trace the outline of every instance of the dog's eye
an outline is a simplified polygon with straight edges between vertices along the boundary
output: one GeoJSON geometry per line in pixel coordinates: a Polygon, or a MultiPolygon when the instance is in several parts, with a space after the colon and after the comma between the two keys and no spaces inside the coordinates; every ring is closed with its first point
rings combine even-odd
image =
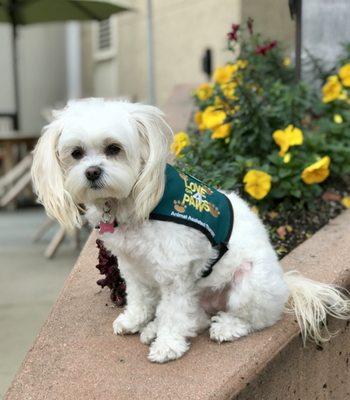
{"type": "Polygon", "coordinates": [[[79,160],[79,159],[83,158],[84,154],[84,150],[82,148],[78,147],[79,148],[75,148],[72,152],[71,155],[74,159],[79,160]]]}
{"type": "Polygon", "coordinates": [[[117,155],[120,151],[121,150],[119,146],[115,144],[109,144],[105,149],[105,154],[108,156],[113,156],[117,155]]]}

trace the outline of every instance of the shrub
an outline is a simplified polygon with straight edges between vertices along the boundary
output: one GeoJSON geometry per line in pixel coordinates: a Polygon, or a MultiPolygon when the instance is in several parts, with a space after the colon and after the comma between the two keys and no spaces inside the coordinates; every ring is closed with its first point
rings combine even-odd
{"type": "Polygon", "coordinates": [[[175,136],[173,147],[176,153],[178,165],[199,178],[218,187],[237,190],[260,206],[267,208],[281,201],[286,204],[297,199],[300,203],[312,204],[312,199],[322,193],[322,187],[328,178],[341,179],[350,172],[350,110],[348,97],[350,86],[350,65],[348,56],[342,56],[341,65],[337,66],[333,75],[327,77],[321,92],[306,82],[295,80],[295,72],[290,59],[284,56],[282,47],[275,41],[267,41],[253,31],[253,23],[249,18],[246,29],[234,23],[228,37],[228,48],[233,54],[233,61],[214,70],[212,82],[201,84],[194,93],[196,111],[188,128],[188,134],[181,132],[175,136]]]}

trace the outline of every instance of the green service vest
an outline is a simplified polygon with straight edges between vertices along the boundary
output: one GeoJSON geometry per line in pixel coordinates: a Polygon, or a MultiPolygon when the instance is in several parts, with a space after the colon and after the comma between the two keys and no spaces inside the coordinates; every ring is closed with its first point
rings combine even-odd
{"type": "Polygon", "coordinates": [[[218,250],[218,256],[212,261],[207,269],[202,273],[202,277],[208,276],[211,272],[214,265],[218,262],[228,249],[227,245],[231,235],[233,224],[234,215],[231,203],[225,195],[217,190],[210,187],[193,177],[187,174],[178,171],[168,163],[165,170],[166,177],[165,190],[162,198],[150,215],[150,219],[172,222],[189,226],[202,232],[208,239],[214,248],[218,250]]]}

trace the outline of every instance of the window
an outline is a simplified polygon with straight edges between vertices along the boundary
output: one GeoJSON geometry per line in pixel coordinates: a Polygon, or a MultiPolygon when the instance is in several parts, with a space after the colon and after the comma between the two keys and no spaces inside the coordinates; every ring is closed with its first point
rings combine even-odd
{"type": "Polygon", "coordinates": [[[100,51],[107,50],[111,48],[111,21],[112,20],[109,19],[101,21],[98,24],[98,43],[97,43],[99,52],[100,51]]]}
{"type": "Polygon", "coordinates": [[[116,54],[116,18],[110,18],[105,20],[97,22],[95,24],[93,32],[94,38],[94,56],[97,61],[102,60],[113,58],[116,54]]]}

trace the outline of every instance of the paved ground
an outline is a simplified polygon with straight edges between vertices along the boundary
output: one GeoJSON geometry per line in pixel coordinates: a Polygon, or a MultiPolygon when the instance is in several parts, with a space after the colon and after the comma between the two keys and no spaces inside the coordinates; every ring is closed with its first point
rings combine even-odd
{"type": "Polygon", "coordinates": [[[32,237],[35,230],[45,217],[42,210],[38,208],[14,212],[0,212],[0,364],[0,400],[5,392],[50,310],[61,288],[66,277],[70,271],[78,254],[71,242],[67,241],[61,247],[53,260],[47,260],[43,255],[44,249],[53,233],[52,231],[38,243],[33,244],[32,237]]]}

